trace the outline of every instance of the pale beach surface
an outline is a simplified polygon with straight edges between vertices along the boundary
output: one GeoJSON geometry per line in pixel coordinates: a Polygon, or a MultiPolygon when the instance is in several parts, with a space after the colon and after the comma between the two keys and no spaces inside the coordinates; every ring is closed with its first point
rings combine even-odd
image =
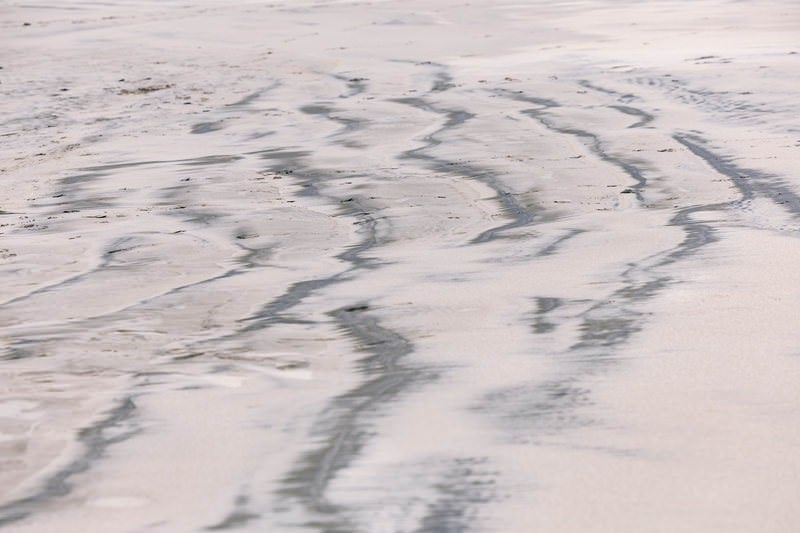
{"type": "Polygon", "coordinates": [[[9,0],[0,7],[0,527],[15,532],[540,532],[787,532],[800,532],[800,6],[797,1],[672,0],[658,1],[298,1],[9,0]]]}

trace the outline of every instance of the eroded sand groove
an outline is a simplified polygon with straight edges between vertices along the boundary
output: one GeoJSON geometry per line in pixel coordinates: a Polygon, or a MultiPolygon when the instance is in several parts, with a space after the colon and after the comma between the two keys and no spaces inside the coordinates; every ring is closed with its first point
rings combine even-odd
{"type": "Polygon", "coordinates": [[[800,478],[796,332],[800,247],[797,101],[800,12],[792,2],[769,2],[769,8],[702,0],[689,9],[681,2],[398,3],[302,2],[108,5],[94,2],[12,5],[3,25],[11,54],[1,62],[0,269],[5,279],[0,296],[0,525],[16,531],[621,531],[794,531],[800,518],[792,498],[800,478]]]}

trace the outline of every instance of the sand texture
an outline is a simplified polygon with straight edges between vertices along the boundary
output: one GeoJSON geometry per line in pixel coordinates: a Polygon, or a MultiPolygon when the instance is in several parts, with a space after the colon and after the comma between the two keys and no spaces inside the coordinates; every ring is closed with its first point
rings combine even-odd
{"type": "Polygon", "coordinates": [[[523,1],[78,1],[9,0],[0,7],[0,527],[15,532],[436,532],[566,533],[793,532],[800,531],[800,8],[797,0],[523,1]]]}

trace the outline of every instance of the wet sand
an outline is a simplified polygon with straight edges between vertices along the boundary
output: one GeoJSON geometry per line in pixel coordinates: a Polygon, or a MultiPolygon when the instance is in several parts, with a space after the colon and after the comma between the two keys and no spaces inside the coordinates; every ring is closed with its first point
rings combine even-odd
{"type": "Polygon", "coordinates": [[[532,2],[156,2],[10,2],[0,9],[0,272],[0,528],[22,532],[65,531],[596,532],[796,531],[800,520],[800,428],[796,413],[800,403],[800,180],[800,125],[796,111],[800,81],[800,7],[790,1],[532,2]]]}

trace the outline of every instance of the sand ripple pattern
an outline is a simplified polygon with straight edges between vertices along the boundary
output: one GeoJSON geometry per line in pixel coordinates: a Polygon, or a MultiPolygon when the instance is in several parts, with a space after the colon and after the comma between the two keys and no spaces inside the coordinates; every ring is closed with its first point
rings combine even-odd
{"type": "Polygon", "coordinates": [[[795,531],[800,518],[794,496],[800,486],[797,318],[800,314],[800,127],[795,110],[800,79],[796,2],[771,1],[760,7],[722,0],[649,4],[630,2],[374,2],[173,3],[14,2],[2,27],[7,50],[0,72],[0,273],[0,527],[13,531],[286,531],[361,532],[795,531]]]}

